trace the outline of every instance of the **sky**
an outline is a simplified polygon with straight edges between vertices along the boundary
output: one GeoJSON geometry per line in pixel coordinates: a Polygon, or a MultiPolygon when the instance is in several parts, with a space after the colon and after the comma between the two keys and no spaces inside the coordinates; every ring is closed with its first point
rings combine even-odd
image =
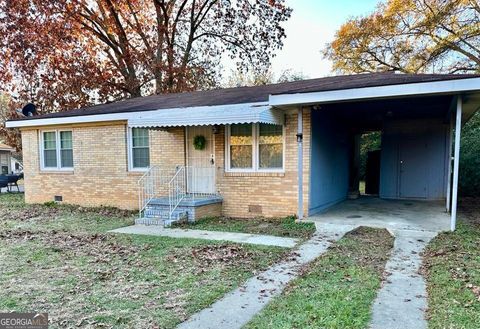
{"type": "Polygon", "coordinates": [[[327,43],[332,41],[335,33],[346,20],[353,16],[363,15],[371,13],[375,8],[379,0],[287,0],[287,4],[293,9],[292,16],[284,25],[287,37],[284,41],[284,45],[283,49],[277,52],[277,56],[272,60],[272,70],[277,77],[284,70],[291,69],[295,72],[301,72],[309,78],[323,77],[334,74],[331,71],[331,62],[323,58],[321,51],[327,43]]]}

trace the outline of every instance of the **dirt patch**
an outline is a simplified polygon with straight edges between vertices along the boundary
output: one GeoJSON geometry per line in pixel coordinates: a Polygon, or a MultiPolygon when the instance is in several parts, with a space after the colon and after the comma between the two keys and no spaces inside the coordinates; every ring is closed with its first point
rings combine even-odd
{"type": "Polygon", "coordinates": [[[390,255],[390,251],[393,247],[394,239],[386,229],[375,229],[367,227],[359,227],[347,233],[344,237],[351,239],[363,247],[353,249],[346,245],[338,244],[334,245],[331,249],[336,251],[353,259],[355,263],[362,267],[370,267],[379,273],[383,273],[385,264],[390,255]]]}
{"type": "Polygon", "coordinates": [[[195,260],[205,265],[208,265],[214,262],[217,263],[230,264],[245,260],[251,257],[253,253],[246,251],[242,246],[226,245],[213,245],[211,246],[204,246],[197,248],[192,249],[192,255],[195,260]]]}
{"type": "Polygon", "coordinates": [[[234,267],[241,264],[246,270],[254,267],[253,261],[255,254],[251,251],[240,245],[222,244],[224,245],[208,245],[190,248],[189,251],[185,250],[178,250],[173,252],[167,256],[167,260],[176,263],[192,264],[192,260],[195,265],[196,263],[197,272],[200,273],[204,272],[213,266],[228,267],[234,267]]]}
{"type": "Polygon", "coordinates": [[[466,197],[461,199],[460,198],[459,207],[459,211],[463,215],[463,219],[465,219],[468,223],[477,226],[475,227],[480,227],[480,198],[476,197],[466,197]]]}

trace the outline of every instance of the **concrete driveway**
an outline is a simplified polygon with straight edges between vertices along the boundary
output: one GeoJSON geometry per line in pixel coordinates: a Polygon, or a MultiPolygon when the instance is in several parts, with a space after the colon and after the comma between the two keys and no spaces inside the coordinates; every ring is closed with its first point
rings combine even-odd
{"type": "Polygon", "coordinates": [[[332,207],[320,214],[307,218],[319,225],[331,224],[340,225],[368,226],[373,227],[386,228],[392,230],[410,230],[438,232],[448,230],[450,225],[450,215],[445,212],[445,203],[436,201],[387,200],[374,197],[364,196],[354,200],[348,200],[340,203],[332,207]]]}
{"type": "Polygon", "coordinates": [[[323,213],[309,218],[316,225],[317,229],[327,228],[332,229],[337,226],[347,225],[376,227],[388,229],[395,237],[394,247],[385,268],[388,278],[384,281],[373,306],[371,329],[399,329],[406,328],[427,329],[425,311],[428,307],[425,280],[419,272],[422,260],[421,254],[428,242],[439,232],[449,230],[450,217],[445,211],[445,202],[436,202],[401,200],[385,200],[373,197],[362,197],[356,200],[348,200],[332,207],[323,213]]]}

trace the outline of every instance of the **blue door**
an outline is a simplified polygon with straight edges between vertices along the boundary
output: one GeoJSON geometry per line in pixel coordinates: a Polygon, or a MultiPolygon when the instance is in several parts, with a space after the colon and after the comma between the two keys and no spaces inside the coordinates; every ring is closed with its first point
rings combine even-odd
{"type": "Polygon", "coordinates": [[[428,174],[427,170],[428,166],[428,151],[427,138],[422,134],[414,134],[410,135],[404,135],[400,141],[399,150],[399,196],[402,198],[408,198],[423,199],[427,198],[427,194],[428,174]]]}

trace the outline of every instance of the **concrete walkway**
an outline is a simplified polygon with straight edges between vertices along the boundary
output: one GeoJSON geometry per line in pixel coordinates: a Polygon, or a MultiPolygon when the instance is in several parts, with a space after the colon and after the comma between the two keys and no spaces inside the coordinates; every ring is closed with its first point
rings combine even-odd
{"type": "Polygon", "coordinates": [[[395,237],[394,247],[391,257],[387,263],[385,271],[388,275],[384,284],[378,294],[373,307],[373,313],[371,327],[373,329],[401,329],[405,328],[426,329],[427,325],[424,315],[427,307],[426,290],[425,282],[422,276],[418,273],[421,263],[421,259],[420,254],[428,243],[436,234],[435,232],[406,230],[393,230],[395,237]]]}
{"type": "Polygon", "coordinates": [[[295,246],[299,241],[299,239],[293,238],[280,237],[265,235],[252,234],[228,232],[181,229],[177,229],[165,228],[161,226],[151,225],[131,225],[133,226],[124,227],[113,230],[109,232],[118,233],[133,234],[181,238],[190,238],[211,240],[220,241],[229,241],[239,243],[286,247],[290,248],[295,246]]]}
{"type": "Polygon", "coordinates": [[[299,247],[289,259],[272,267],[247,281],[244,285],[235,290],[216,302],[210,307],[203,310],[195,314],[188,320],[177,327],[181,329],[217,329],[222,328],[239,329],[247,323],[271,301],[271,299],[280,294],[287,284],[293,279],[298,276],[301,268],[325,252],[330,245],[342,237],[347,232],[354,228],[348,225],[344,226],[335,226],[335,230],[323,230],[317,231],[313,237],[299,247]]]}

